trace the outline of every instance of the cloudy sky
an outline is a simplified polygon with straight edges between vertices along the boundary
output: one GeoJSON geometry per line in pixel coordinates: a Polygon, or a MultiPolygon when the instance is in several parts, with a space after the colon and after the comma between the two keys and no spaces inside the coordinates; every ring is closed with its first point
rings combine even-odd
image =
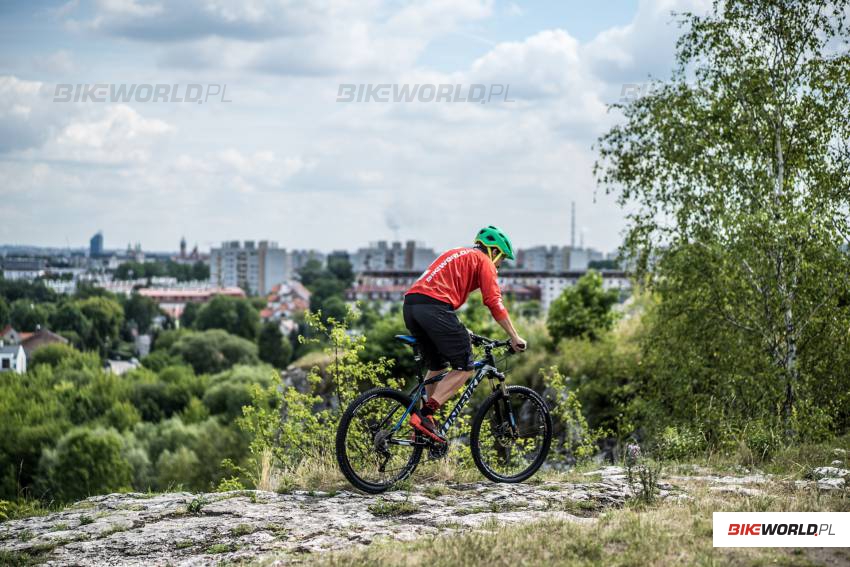
{"type": "Polygon", "coordinates": [[[704,10],[708,0],[509,1],[497,0],[319,0],[315,2],[280,0],[114,0],[30,1],[0,3],[0,243],[83,246],[97,229],[103,229],[108,249],[139,241],[148,250],[175,250],[181,236],[204,249],[228,239],[272,239],[289,248],[352,249],[378,239],[416,239],[438,248],[466,243],[481,224],[498,224],[521,246],[569,243],[570,201],[577,202],[578,226],[586,244],[607,251],[617,247],[625,221],[613,198],[597,188],[592,173],[594,140],[618,119],[606,106],[620,99],[625,85],[669,76],[678,29],[670,11],[704,10]],[[440,85],[509,84],[509,102],[336,102],[340,84],[440,85]],[[178,85],[178,97],[188,84],[226,84],[226,103],[214,96],[205,104],[170,102],[55,102],[56,84],[178,85]]]}

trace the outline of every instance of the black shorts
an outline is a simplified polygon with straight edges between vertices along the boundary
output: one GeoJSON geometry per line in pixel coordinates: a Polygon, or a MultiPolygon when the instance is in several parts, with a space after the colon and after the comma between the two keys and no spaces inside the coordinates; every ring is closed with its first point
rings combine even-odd
{"type": "Polygon", "coordinates": [[[404,322],[411,334],[417,338],[421,351],[429,370],[441,370],[450,365],[456,370],[471,370],[473,364],[472,349],[468,332],[458,318],[450,304],[419,294],[405,295],[403,310],[404,322]]]}

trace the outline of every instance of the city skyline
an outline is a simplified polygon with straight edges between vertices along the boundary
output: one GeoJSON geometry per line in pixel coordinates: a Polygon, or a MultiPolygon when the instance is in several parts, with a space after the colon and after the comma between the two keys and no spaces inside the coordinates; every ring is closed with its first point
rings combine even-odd
{"type": "MultiPolygon", "coordinates": [[[[410,240],[422,246],[438,249],[423,239],[415,239],[397,240],[392,237],[380,238],[353,244],[349,247],[335,246],[328,248],[321,248],[313,246],[302,247],[286,246],[273,238],[262,237],[260,238],[240,238],[224,239],[218,242],[213,242],[209,248],[205,248],[188,238],[186,239],[187,251],[191,251],[197,244],[199,252],[205,254],[227,242],[240,241],[238,242],[250,241],[254,242],[269,241],[279,244],[281,249],[290,250],[313,250],[327,254],[337,251],[353,251],[382,242],[390,243],[397,242],[404,244],[410,240]]],[[[146,248],[141,239],[134,239],[121,246],[110,246],[107,234],[103,231],[98,231],[89,236],[89,240],[97,234],[101,234],[103,238],[103,251],[107,253],[122,252],[139,244],[144,252],[154,254],[176,254],[180,252],[180,239],[174,248],[146,248]]],[[[15,248],[29,248],[58,251],[69,250],[73,252],[90,251],[90,244],[53,245],[49,244],[43,245],[25,242],[0,242],[0,249],[15,248]]],[[[541,247],[560,247],[571,248],[570,243],[565,241],[556,243],[538,243],[526,245],[517,245],[517,250],[541,247]]],[[[576,249],[585,249],[603,252],[607,254],[616,252],[618,247],[609,250],[589,244],[585,241],[584,246],[576,246],[576,249]]],[[[457,243],[457,247],[471,245],[470,243],[457,243]]]]}

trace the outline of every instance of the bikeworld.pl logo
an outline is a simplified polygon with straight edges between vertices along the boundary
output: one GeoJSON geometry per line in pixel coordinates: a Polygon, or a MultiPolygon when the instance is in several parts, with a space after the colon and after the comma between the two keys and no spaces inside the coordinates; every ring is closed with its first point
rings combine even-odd
{"type": "Polygon", "coordinates": [[[98,83],[96,84],[57,84],[55,89],[53,102],[98,103],[127,103],[131,102],[144,103],[150,102],[157,103],[192,103],[201,104],[211,102],[229,103],[233,101],[226,98],[227,84],[189,84],[185,85],[175,84],[120,84],[98,83]]]}
{"type": "Polygon", "coordinates": [[[804,536],[835,535],[832,524],[776,524],[772,523],[764,524],[746,524],[731,523],[727,535],[733,536],[735,535],[746,536],[770,536],[775,535],[786,536],[804,536]]]}
{"type": "Polygon", "coordinates": [[[714,512],[713,517],[713,547],[850,547],[850,512],[714,512]]]}
{"type": "Polygon", "coordinates": [[[472,84],[468,85],[458,84],[388,84],[339,84],[336,102],[381,103],[443,102],[450,103],[474,103],[483,104],[500,102],[511,103],[516,101],[509,98],[510,84],[472,84]]]}

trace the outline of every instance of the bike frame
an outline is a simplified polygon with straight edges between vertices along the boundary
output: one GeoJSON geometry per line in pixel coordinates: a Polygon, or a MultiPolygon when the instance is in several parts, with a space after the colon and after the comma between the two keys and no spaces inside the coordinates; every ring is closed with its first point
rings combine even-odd
{"type": "MultiPolygon", "coordinates": [[[[487,377],[498,379],[504,387],[504,375],[495,367],[495,357],[488,347],[484,359],[472,363],[476,371],[468,381],[466,387],[458,401],[452,409],[448,417],[440,429],[440,434],[445,437],[447,433],[471,398],[478,385],[487,377]]],[[[417,384],[409,394],[412,398],[411,404],[407,407],[404,413],[391,430],[391,435],[400,429],[404,422],[425,394],[425,385],[431,383],[435,383],[443,379],[449,373],[447,372],[424,381],[420,376],[417,384]]],[[[410,445],[415,444],[409,440],[391,439],[391,443],[401,445],[410,445]]],[[[512,427],[516,427],[515,420],[510,404],[506,404],[512,427]]]]}

